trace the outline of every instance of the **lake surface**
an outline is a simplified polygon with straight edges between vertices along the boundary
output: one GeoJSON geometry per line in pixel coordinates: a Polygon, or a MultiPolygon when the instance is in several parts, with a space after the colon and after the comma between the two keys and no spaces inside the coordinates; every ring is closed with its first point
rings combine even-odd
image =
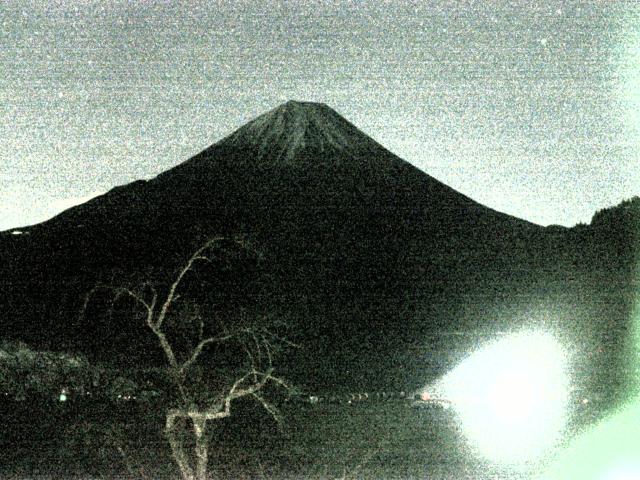
{"type": "MultiPolygon", "coordinates": [[[[410,401],[396,400],[384,402],[369,401],[356,404],[285,404],[282,409],[286,425],[281,429],[251,403],[238,404],[231,419],[211,424],[210,470],[213,478],[277,478],[456,479],[524,479],[536,477],[553,458],[554,451],[544,459],[517,465],[506,465],[484,459],[466,439],[453,410],[434,408],[412,408],[410,401]]],[[[179,478],[162,433],[164,421],[161,406],[134,402],[115,404],[98,403],[38,404],[4,402],[2,410],[2,422],[0,475],[4,478],[179,478]]]]}

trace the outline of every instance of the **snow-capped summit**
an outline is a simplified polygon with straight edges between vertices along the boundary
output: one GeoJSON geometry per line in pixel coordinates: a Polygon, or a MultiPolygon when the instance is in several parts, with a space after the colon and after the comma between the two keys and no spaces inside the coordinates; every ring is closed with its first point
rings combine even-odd
{"type": "Polygon", "coordinates": [[[331,108],[323,103],[303,102],[291,100],[259,116],[216,144],[221,147],[252,149],[258,153],[254,157],[254,161],[284,163],[291,162],[303,156],[307,158],[314,154],[328,154],[335,153],[345,157],[360,155],[364,153],[379,154],[386,150],[331,108]]]}

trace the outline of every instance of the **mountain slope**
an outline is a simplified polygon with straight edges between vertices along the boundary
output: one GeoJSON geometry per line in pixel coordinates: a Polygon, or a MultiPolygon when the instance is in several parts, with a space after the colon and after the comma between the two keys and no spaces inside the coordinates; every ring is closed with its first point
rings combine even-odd
{"type": "MultiPolygon", "coordinates": [[[[321,104],[288,102],[259,117],[192,158],[153,179],[122,186],[39,225],[23,229],[25,235],[0,235],[6,296],[0,312],[7,320],[8,332],[25,340],[91,350],[102,357],[131,357],[144,351],[145,329],[128,318],[115,319],[113,323],[89,319],[80,324],[76,315],[84,294],[100,279],[110,278],[116,272],[144,277],[150,270],[163,279],[206,237],[221,235],[248,237],[265,258],[260,267],[217,280],[216,291],[223,314],[233,316],[239,308],[263,310],[288,322],[291,335],[305,347],[292,368],[309,381],[320,384],[353,382],[372,377],[382,382],[404,382],[424,376],[424,370],[443,368],[434,352],[452,351],[452,345],[432,342],[434,331],[497,331],[523,324],[542,325],[550,319],[527,317],[523,312],[559,303],[567,310],[587,293],[595,304],[578,304],[580,321],[589,322],[597,306],[587,262],[575,248],[583,248],[571,230],[546,229],[484,207],[408,164],[371,139],[329,107],[321,104]],[[400,371],[390,369],[390,365],[402,365],[400,371]]],[[[580,330],[580,322],[565,312],[551,321],[564,324],[570,333],[580,330]]],[[[470,337],[455,348],[467,348],[477,340],[470,337]]]]}

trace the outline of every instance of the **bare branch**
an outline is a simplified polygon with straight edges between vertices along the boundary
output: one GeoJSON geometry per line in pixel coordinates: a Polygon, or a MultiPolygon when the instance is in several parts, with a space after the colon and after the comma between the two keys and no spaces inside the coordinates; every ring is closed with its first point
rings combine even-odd
{"type": "Polygon", "coordinates": [[[199,260],[205,260],[210,261],[210,259],[202,254],[214,244],[224,240],[224,237],[215,237],[208,241],[191,256],[183,268],[179,272],[175,280],[171,285],[169,291],[156,320],[156,328],[160,328],[173,301],[174,301],[177,289],[184,277],[192,268],[195,262],[199,260]]]}
{"type": "Polygon", "coordinates": [[[286,387],[286,384],[283,380],[273,376],[273,369],[270,369],[266,372],[260,372],[252,371],[251,374],[258,374],[256,375],[263,378],[244,389],[236,391],[235,398],[239,398],[241,396],[245,396],[256,392],[260,390],[269,382],[274,382],[286,387]]]}
{"type": "Polygon", "coordinates": [[[107,285],[101,284],[97,284],[86,294],[84,300],[83,305],[80,312],[80,318],[82,319],[88,307],[89,303],[91,299],[98,291],[103,290],[113,291],[113,287],[107,285]]]}
{"type": "Polygon", "coordinates": [[[251,395],[260,402],[263,407],[274,420],[281,429],[284,425],[284,421],[280,412],[277,407],[276,407],[265,399],[265,398],[256,392],[251,395]]]}
{"type": "Polygon", "coordinates": [[[155,312],[158,296],[157,291],[155,287],[149,283],[148,286],[150,289],[152,293],[152,299],[150,303],[150,306],[149,311],[150,315],[148,317],[148,323],[152,320],[153,316],[153,312],[155,312]]]}
{"type": "Polygon", "coordinates": [[[300,345],[280,336],[267,329],[264,329],[265,333],[270,337],[275,340],[277,340],[277,342],[290,347],[297,348],[301,348],[301,345],[300,345]]]}
{"type": "Polygon", "coordinates": [[[198,327],[198,339],[199,341],[203,340],[204,334],[204,318],[203,320],[202,316],[198,315],[199,324],[198,327]]]}
{"type": "Polygon", "coordinates": [[[153,310],[154,302],[156,297],[155,290],[153,290],[154,294],[154,298],[151,304],[147,303],[141,294],[137,293],[126,287],[103,284],[98,284],[89,291],[86,296],[83,304],[82,313],[85,312],[91,299],[91,297],[101,290],[107,291],[111,291],[114,295],[113,301],[116,302],[123,296],[128,296],[141,305],[147,311],[153,310]]]}
{"type": "Polygon", "coordinates": [[[176,357],[170,344],[167,339],[165,334],[151,322],[149,325],[151,329],[158,339],[167,359],[170,366],[175,372],[179,372],[180,370],[176,357]]]}
{"type": "Polygon", "coordinates": [[[183,373],[187,371],[191,367],[193,363],[195,363],[202,352],[205,346],[214,343],[222,343],[230,339],[235,335],[229,335],[218,337],[210,337],[206,339],[200,341],[194,349],[191,355],[180,367],[180,372],[183,373]]]}
{"type": "Polygon", "coordinates": [[[285,380],[281,378],[276,376],[270,375],[268,379],[271,382],[279,385],[283,388],[287,390],[292,390],[292,387],[285,380]]]}
{"type": "MultiPolygon", "coordinates": [[[[262,355],[260,343],[254,331],[249,329],[245,329],[245,331],[248,335],[250,339],[254,343],[256,351],[256,356],[258,360],[262,357],[262,355]]],[[[255,357],[250,352],[250,350],[247,345],[243,342],[243,346],[247,352],[250,360],[252,364],[252,368],[255,369],[259,366],[255,364],[256,360],[255,357]]]]}
{"type": "Polygon", "coordinates": [[[252,385],[256,387],[250,391],[247,389],[239,389],[240,386],[249,378],[257,374],[253,369],[243,376],[236,380],[230,389],[227,395],[224,400],[225,406],[225,410],[230,405],[231,401],[251,393],[261,387],[257,381],[252,385]]]}
{"type": "Polygon", "coordinates": [[[152,309],[149,303],[147,303],[141,295],[134,292],[128,288],[122,287],[113,288],[117,297],[113,300],[117,301],[121,296],[127,295],[143,306],[149,313],[152,309]]]}
{"type": "Polygon", "coordinates": [[[204,261],[208,263],[212,263],[212,259],[202,255],[200,255],[192,257],[192,263],[194,263],[197,261],[204,261]]]}
{"type": "Polygon", "coordinates": [[[264,347],[264,351],[266,352],[267,360],[270,368],[273,362],[271,343],[263,336],[262,337],[262,343],[264,347]]]}
{"type": "MultiPolygon", "coordinates": [[[[254,357],[250,350],[244,342],[242,342],[242,347],[244,350],[249,360],[252,367],[252,371],[256,369],[256,362],[254,357]]],[[[258,375],[254,374],[254,382],[257,382],[257,376],[258,375]]]]}
{"type": "Polygon", "coordinates": [[[220,327],[223,334],[227,335],[229,332],[229,331],[225,323],[221,320],[219,320],[220,327]]]}

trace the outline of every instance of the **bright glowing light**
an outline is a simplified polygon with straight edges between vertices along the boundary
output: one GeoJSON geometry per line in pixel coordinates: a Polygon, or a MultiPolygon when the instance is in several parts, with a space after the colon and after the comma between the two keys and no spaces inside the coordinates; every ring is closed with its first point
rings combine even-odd
{"type": "Polygon", "coordinates": [[[606,471],[602,480],[636,480],[640,479],[640,461],[635,463],[626,463],[615,465],[610,469],[606,471]]]}
{"type": "Polygon", "coordinates": [[[495,461],[519,462],[531,459],[541,454],[555,443],[565,423],[569,388],[566,372],[566,354],[555,339],[550,335],[539,333],[523,333],[496,341],[470,356],[432,388],[453,403],[464,430],[471,441],[482,454],[495,461]]]}
{"type": "Polygon", "coordinates": [[[562,453],[557,460],[544,474],[540,476],[540,480],[559,480],[570,479],[593,480],[623,480],[640,479],[640,443],[637,438],[640,430],[640,398],[632,402],[594,427],[588,432],[573,440],[569,446],[562,453]]]}

